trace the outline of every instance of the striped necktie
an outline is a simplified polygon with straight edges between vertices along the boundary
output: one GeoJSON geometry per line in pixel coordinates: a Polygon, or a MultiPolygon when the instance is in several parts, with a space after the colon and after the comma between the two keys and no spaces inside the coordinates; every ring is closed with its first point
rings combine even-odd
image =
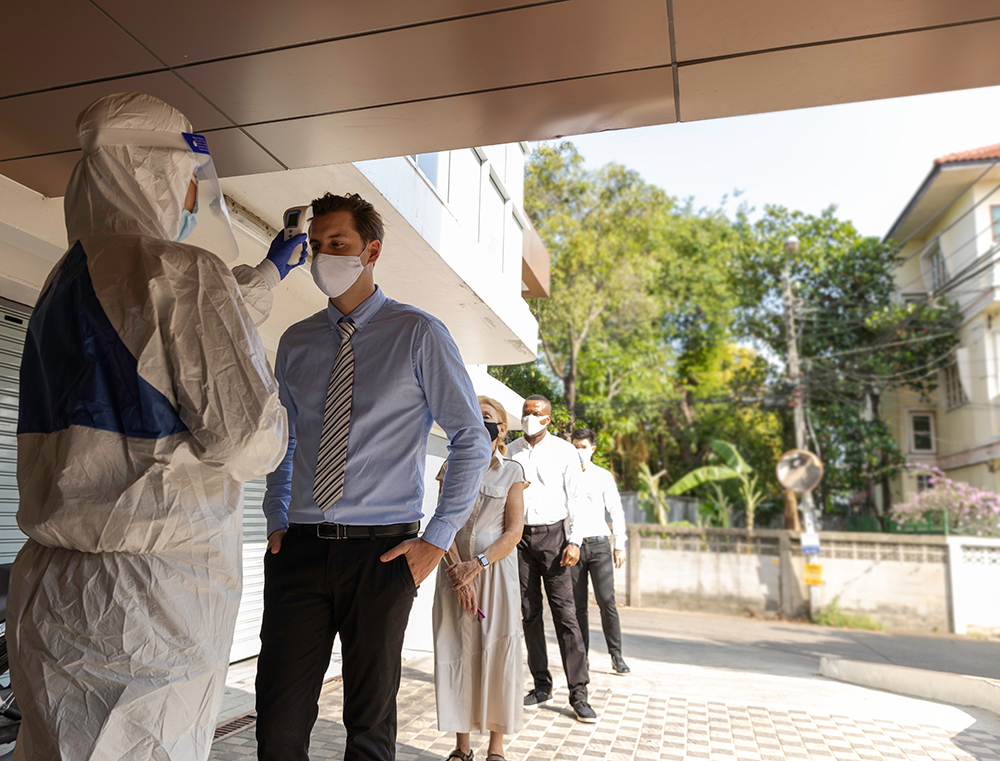
{"type": "Polygon", "coordinates": [[[331,509],[343,496],[354,374],[354,354],[350,340],[357,327],[350,318],[342,318],[338,325],[341,342],[329,383],[313,491],[313,497],[320,509],[325,512],[331,509]]]}

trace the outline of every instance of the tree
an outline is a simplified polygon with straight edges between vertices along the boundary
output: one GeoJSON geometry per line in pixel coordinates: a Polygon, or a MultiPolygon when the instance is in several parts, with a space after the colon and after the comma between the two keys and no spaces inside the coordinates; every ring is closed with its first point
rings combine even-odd
{"type": "MultiPolygon", "coordinates": [[[[548,248],[551,258],[551,298],[532,301],[532,308],[538,319],[541,343],[550,371],[563,384],[570,428],[576,423],[581,354],[589,340],[617,347],[632,344],[652,346],[652,324],[660,306],[650,289],[657,276],[657,258],[652,250],[655,242],[650,233],[652,220],[673,202],[662,191],[643,182],[637,173],[613,164],[593,172],[584,168],[582,157],[569,142],[555,147],[541,146],[530,158],[525,185],[526,211],[548,248]]],[[[623,379],[638,370],[631,362],[608,363],[611,397],[620,390],[623,379]]]]}
{"type": "MultiPolygon", "coordinates": [[[[948,303],[899,304],[894,301],[894,273],[898,260],[893,244],[859,234],[850,222],[838,219],[832,206],[817,217],[769,205],[759,220],[751,222],[745,209],[738,214],[734,282],[739,298],[735,332],[784,364],[786,352],[781,295],[781,270],[788,261],[797,300],[798,340],[814,443],[827,464],[824,492],[871,493],[877,485],[888,495],[888,479],[904,462],[897,444],[880,415],[879,400],[887,390],[905,385],[925,395],[934,390],[938,371],[949,362],[958,340],[959,311],[948,303]],[[802,241],[798,253],[789,259],[782,242],[792,233],[802,241]]],[[[774,395],[788,398],[792,389],[783,367],[775,366],[768,381],[774,395]]],[[[789,415],[785,415],[786,447],[793,444],[789,415]]]]}

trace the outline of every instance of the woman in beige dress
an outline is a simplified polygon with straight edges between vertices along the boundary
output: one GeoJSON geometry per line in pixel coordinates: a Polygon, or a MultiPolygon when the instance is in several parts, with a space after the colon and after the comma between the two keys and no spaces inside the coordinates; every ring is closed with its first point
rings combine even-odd
{"type": "MultiPolygon", "coordinates": [[[[520,731],[523,725],[523,678],[519,578],[515,549],[522,533],[524,514],[522,494],[526,484],[520,464],[504,459],[507,413],[498,401],[479,396],[484,422],[493,436],[493,458],[480,487],[473,512],[442,561],[437,578],[433,610],[435,657],[435,681],[439,730],[456,733],[456,748],[447,759],[473,761],[470,739],[471,731],[490,731],[487,761],[503,761],[503,735],[520,731]]],[[[444,476],[444,466],[437,479],[444,476]]]]}

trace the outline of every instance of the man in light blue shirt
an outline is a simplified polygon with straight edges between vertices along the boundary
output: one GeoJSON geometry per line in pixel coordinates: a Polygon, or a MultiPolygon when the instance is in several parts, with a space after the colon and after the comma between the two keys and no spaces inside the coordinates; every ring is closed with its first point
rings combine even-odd
{"type": "Polygon", "coordinates": [[[383,234],[381,218],[371,205],[358,196],[327,196],[314,201],[310,234],[314,281],[331,298],[326,309],[289,328],[280,340],[275,367],[282,401],[289,416],[289,449],[279,468],[269,476],[264,505],[269,535],[265,566],[264,612],[256,687],[258,758],[306,761],[309,735],[317,715],[317,701],[336,633],[341,634],[347,759],[393,759],[395,754],[396,698],[400,678],[402,640],[416,588],[438,564],[469,515],[492,449],[473,388],[455,343],[441,321],[413,307],[388,299],[374,283],[373,267],[379,256],[383,234]],[[426,443],[434,420],[449,437],[448,467],[437,510],[419,539],[426,443]]]}

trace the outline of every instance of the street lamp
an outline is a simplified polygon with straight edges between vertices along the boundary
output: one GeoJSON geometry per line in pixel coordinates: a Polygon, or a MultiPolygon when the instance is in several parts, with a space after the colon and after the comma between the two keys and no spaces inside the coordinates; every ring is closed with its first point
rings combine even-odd
{"type": "Polygon", "coordinates": [[[785,238],[784,245],[785,249],[788,254],[793,255],[798,252],[800,245],[799,239],[793,234],[785,238]]]}

